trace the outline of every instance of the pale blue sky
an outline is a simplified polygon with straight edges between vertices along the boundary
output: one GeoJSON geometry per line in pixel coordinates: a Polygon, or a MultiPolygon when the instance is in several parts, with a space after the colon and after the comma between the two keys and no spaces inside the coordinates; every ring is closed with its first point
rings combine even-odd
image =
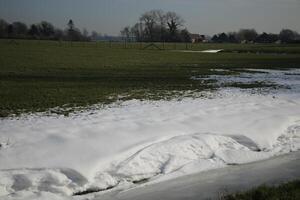
{"type": "Polygon", "coordinates": [[[142,13],[148,10],[155,9],[161,9],[167,11],[174,11],[180,14],[186,20],[186,26],[191,32],[205,34],[211,34],[223,31],[228,31],[237,30],[241,28],[255,28],[260,32],[264,31],[269,32],[278,32],[283,28],[290,28],[300,32],[300,0],[0,0],[0,17],[10,22],[18,20],[28,23],[35,23],[44,20],[48,21],[61,28],[65,27],[69,18],[73,19],[77,28],[87,28],[89,31],[94,30],[103,33],[118,35],[121,28],[125,26],[134,24],[142,13]]]}

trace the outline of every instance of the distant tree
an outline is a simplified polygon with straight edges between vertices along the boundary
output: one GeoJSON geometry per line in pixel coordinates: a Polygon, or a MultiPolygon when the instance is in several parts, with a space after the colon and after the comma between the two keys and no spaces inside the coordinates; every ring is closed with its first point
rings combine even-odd
{"type": "Polygon", "coordinates": [[[225,33],[220,33],[222,34],[215,35],[213,36],[212,41],[218,43],[224,43],[229,42],[229,38],[227,34],[225,33]]]}
{"type": "Polygon", "coordinates": [[[2,38],[7,37],[8,28],[8,24],[5,20],[1,19],[0,20],[0,37],[2,38]]]}
{"type": "Polygon", "coordinates": [[[11,38],[15,37],[14,32],[14,28],[12,24],[9,24],[7,27],[7,35],[10,39],[11,38]]]}
{"type": "Polygon", "coordinates": [[[127,41],[129,41],[131,36],[131,28],[128,26],[124,27],[121,31],[120,30],[122,38],[127,41]]]}
{"type": "Polygon", "coordinates": [[[240,42],[243,41],[251,42],[252,40],[252,42],[255,41],[255,40],[258,35],[255,29],[241,29],[237,34],[238,38],[240,42]]]}
{"type": "Polygon", "coordinates": [[[97,40],[99,35],[96,31],[92,31],[91,34],[91,39],[95,41],[97,40]]]}
{"type": "Polygon", "coordinates": [[[180,35],[181,41],[184,42],[188,43],[191,42],[192,38],[191,40],[191,35],[187,29],[183,29],[182,31],[181,29],[180,35]]]}
{"type": "Polygon", "coordinates": [[[40,35],[39,29],[38,25],[32,24],[29,29],[28,33],[30,37],[37,39],[40,35]]]}
{"type": "Polygon", "coordinates": [[[166,39],[166,35],[167,31],[166,28],[167,18],[165,13],[163,12],[165,11],[159,10],[154,10],[154,11],[156,14],[158,22],[159,28],[159,40],[161,41],[165,41],[166,39]]]}
{"type": "Polygon", "coordinates": [[[75,27],[74,23],[72,19],[70,19],[67,24],[68,27],[67,32],[67,36],[68,40],[72,41],[75,40],[75,30],[74,32],[75,27]]]}
{"type": "Polygon", "coordinates": [[[278,35],[274,34],[270,34],[263,32],[265,33],[260,34],[256,39],[255,42],[258,43],[273,43],[277,41],[278,41],[279,38],[278,35]]]}
{"type": "Polygon", "coordinates": [[[85,27],[82,32],[83,36],[87,38],[89,35],[89,33],[85,27]]]}
{"type": "Polygon", "coordinates": [[[46,39],[50,39],[54,37],[55,30],[54,26],[50,23],[45,21],[43,21],[39,24],[38,25],[39,31],[42,37],[46,39]]]}
{"type": "Polygon", "coordinates": [[[54,39],[57,40],[63,40],[64,38],[64,33],[61,29],[55,28],[54,33],[54,39]]]}
{"type": "Polygon", "coordinates": [[[269,35],[268,33],[268,37],[269,43],[274,43],[278,41],[279,39],[279,35],[278,34],[274,34],[270,33],[269,35]]]}
{"type": "Polygon", "coordinates": [[[130,31],[131,33],[135,38],[135,40],[141,42],[139,41],[144,41],[144,37],[143,30],[144,30],[143,28],[143,24],[141,23],[136,23],[133,27],[132,26],[130,31]]]}
{"type": "Polygon", "coordinates": [[[231,43],[237,43],[238,41],[237,37],[237,33],[235,32],[230,32],[226,35],[228,35],[228,42],[231,43]]]}
{"type": "Polygon", "coordinates": [[[82,32],[83,39],[84,41],[88,41],[92,38],[89,37],[89,33],[85,27],[82,32]]]}
{"type": "Polygon", "coordinates": [[[299,34],[295,31],[288,29],[285,29],[281,30],[281,31],[279,35],[279,38],[282,42],[287,43],[294,42],[292,41],[298,40],[299,34]]]}
{"type": "Polygon", "coordinates": [[[79,31],[76,27],[75,29],[75,25],[72,19],[70,19],[67,24],[68,27],[67,32],[67,36],[68,40],[73,41],[77,41],[82,40],[82,36],[80,30],[79,31]]]}
{"type": "MultiPolygon", "coordinates": [[[[184,24],[183,18],[174,12],[169,12],[165,13],[164,11],[160,10],[152,10],[142,14],[138,21],[135,25],[130,28],[130,37],[134,36],[136,41],[157,42],[178,42],[182,41],[181,28],[184,24]]],[[[121,29],[121,35],[126,38],[126,31],[128,34],[128,30],[121,29]]]]}
{"type": "Polygon", "coordinates": [[[219,42],[219,38],[218,35],[214,34],[216,35],[213,35],[212,39],[211,37],[211,41],[216,42],[216,43],[219,42]]]}
{"type": "Polygon", "coordinates": [[[229,40],[228,35],[225,33],[221,33],[219,36],[219,42],[224,43],[228,42],[229,40]]]}
{"type": "Polygon", "coordinates": [[[26,24],[22,22],[13,22],[12,25],[12,36],[20,38],[22,38],[26,37],[28,30],[28,28],[26,24]]]}
{"type": "Polygon", "coordinates": [[[75,28],[73,31],[73,38],[72,36],[74,42],[75,41],[84,41],[87,39],[85,38],[84,37],[79,29],[75,28]]]}
{"type": "Polygon", "coordinates": [[[146,40],[150,41],[154,41],[155,26],[157,25],[158,18],[157,14],[154,10],[144,13],[140,18],[140,22],[143,23],[144,27],[144,32],[146,40]]]}
{"type": "Polygon", "coordinates": [[[67,26],[68,24],[68,30],[70,31],[74,30],[75,26],[73,20],[71,19],[69,20],[67,26]]]}
{"type": "Polygon", "coordinates": [[[169,40],[172,41],[178,41],[177,35],[179,27],[182,26],[183,26],[184,22],[183,18],[176,13],[174,12],[168,12],[166,15],[166,20],[168,28],[169,34],[169,40]]]}

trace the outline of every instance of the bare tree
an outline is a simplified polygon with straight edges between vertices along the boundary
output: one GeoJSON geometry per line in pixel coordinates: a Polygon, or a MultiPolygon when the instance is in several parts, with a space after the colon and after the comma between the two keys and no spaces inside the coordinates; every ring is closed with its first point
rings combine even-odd
{"type": "Polygon", "coordinates": [[[124,27],[121,31],[121,35],[124,39],[128,41],[130,39],[131,35],[131,28],[128,26],[124,27]]]}
{"type": "Polygon", "coordinates": [[[156,26],[158,26],[157,29],[159,31],[158,35],[159,33],[159,39],[160,41],[164,41],[165,38],[164,38],[166,31],[166,27],[165,29],[167,21],[167,20],[165,12],[162,10],[152,10],[152,12],[155,16],[157,23],[156,21],[156,26]]]}
{"type": "Polygon", "coordinates": [[[184,22],[183,18],[176,13],[174,12],[168,12],[166,15],[166,20],[170,36],[170,39],[174,41],[175,39],[176,41],[176,36],[179,29],[179,27],[183,26],[184,22]]]}
{"type": "Polygon", "coordinates": [[[143,14],[140,18],[140,22],[144,24],[145,28],[145,34],[147,38],[149,41],[153,41],[154,39],[154,33],[155,27],[157,24],[158,19],[157,14],[154,10],[147,12],[143,14]]]}
{"type": "MultiPolygon", "coordinates": [[[[161,10],[152,10],[140,15],[139,22],[134,25],[130,30],[130,34],[134,36],[137,41],[144,41],[153,42],[162,41],[176,42],[182,41],[181,32],[181,27],[184,23],[184,20],[178,14],[174,12],[170,12],[166,13],[161,10]]],[[[129,31],[124,29],[123,29],[121,33],[123,37],[127,37],[125,33],[129,31]]]]}
{"type": "Polygon", "coordinates": [[[88,37],[89,35],[89,33],[85,27],[82,32],[82,33],[84,37],[88,37]]]}
{"type": "Polygon", "coordinates": [[[99,35],[96,31],[92,31],[91,34],[91,39],[95,41],[98,39],[99,35]]]}
{"type": "Polygon", "coordinates": [[[142,37],[144,37],[143,34],[143,29],[144,31],[143,26],[143,24],[141,23],[136,23],[132,28],[131,26],[131,31],[130,29],[131,34],[135,37],[136,41],[143,41],[144,38],[142,37]]]}

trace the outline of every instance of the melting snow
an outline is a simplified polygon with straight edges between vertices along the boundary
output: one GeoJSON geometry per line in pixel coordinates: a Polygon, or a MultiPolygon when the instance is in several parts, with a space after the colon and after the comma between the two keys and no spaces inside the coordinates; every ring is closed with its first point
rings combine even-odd
{"type": "Polygon", "coordinates": [[[201,51],[191,50],[173,50],[177,52],[190,53],[218,53],[223,51],[223,49],[219,49],[217,50],[205,50],[201,51]]]}

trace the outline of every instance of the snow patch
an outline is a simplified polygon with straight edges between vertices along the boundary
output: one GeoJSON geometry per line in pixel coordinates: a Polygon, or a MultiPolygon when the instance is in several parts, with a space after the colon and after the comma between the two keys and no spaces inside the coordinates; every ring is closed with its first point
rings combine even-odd
{"type": "Polygon", "coordinates": [[[243,69],[244,72],[240,73],[236,75],[211,75],[207,77],[192,77],[193,80],[217,80],[217,85],[222,86],[229,84],[237,83],[242,84],[251,84],[262,83],[272,85],[280,86],[282,93],[284,88],[294,92],[295,93],[300,93],[300,69],[280,70],[255,69],[243,69]]]}
{"type": "Polygon", "coordinates": [[[219,49],[217,50],[208,50],[200,51],[203,53],[218,53],[223,51],[223,49],[219,49]]]}
{"type": "Polygon", "coordinates": [[[5,196],[9,194],[13,194],[18,193],[23,191],[40,192],[46,192],[56,194],[60,194],[65,196],[69,196],[73,194],[77,190],[86,184],[87,180],[83,176],[77,172],[71,169],[20,169],[0,170],[0,197],[5,196]]]}
{"type": "Polygon", "coordinates": [[[193,50],[172,50],[175,52],[191,53],[218,53],[223,51],[223,49],[220,49],[216,50],[205,50],[201,51],[193,50]]]}

